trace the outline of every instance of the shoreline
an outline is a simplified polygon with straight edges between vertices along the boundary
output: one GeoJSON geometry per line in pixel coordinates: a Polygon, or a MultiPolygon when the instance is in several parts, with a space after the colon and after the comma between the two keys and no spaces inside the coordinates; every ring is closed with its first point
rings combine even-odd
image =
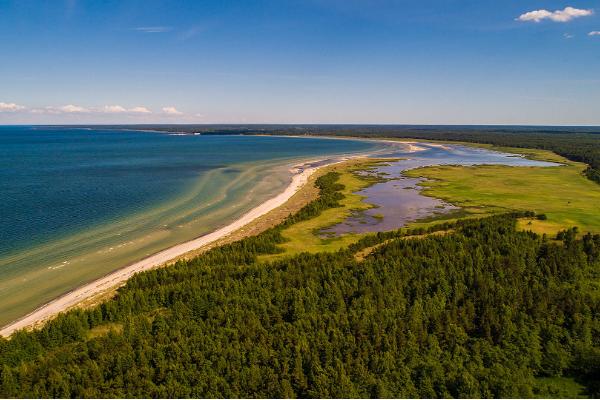
{"type": "Polygon", "coordinates": [[[364,154],[348,156],[341,156],[332,160],[328,163],[321,164],[324,160],[312,160],[289,167],[293,173],[291,182],[283,191],[252,209],[233,222],[212,232],[165,249],[72,290],[39,307],[30,313],[0,328],[0,336],[8,337],[18,330],[35,327],[37,325],[45,322],[58,314],[74,307],[86,300],[109,290],[124,283],[136,273],[159,267],[172,262],[189,253],[200,249],[228,236],[233,233],[283,205],[305,185],[309,182],[311,176],[321,168],[364,155],[364,154]]]}
{"type": "MultiPolygon", "coordinates": [[[[67,292],[44,304],[28,314],[10,322],[0,328],[0,336],[8,337],[18,330],[25,329],[36,329],[60,313],[65,312],[78,306],[85,306],[86,302],[92,300],[97,301],[121,286],[136,273],[141,272],[168,265],[193,254],[194,256],[214,246],[250,226],[260,218],[267,215],[283,206],[310,181],[310,179],[319,169],[353,159],[368,156],[376,156],[381,150],[351,154],[343,154],[325,158],[309,159],[296,164],[289,165],[289,170],[292,174],[290,183],[283,191],[247,212],[229,224],[196,238],[175,245],[150,255],[67,292]]],[[[406,152],[415,153],[424,150],[416,140],[360,139],[361,140],[390,144],[403,145],[406,152]]],[[[358,140],[354,138],[339,137],[340,140],[358,140]]],[[[445,148],[444,144],[436,144],[435,147],[445,148]]]]}

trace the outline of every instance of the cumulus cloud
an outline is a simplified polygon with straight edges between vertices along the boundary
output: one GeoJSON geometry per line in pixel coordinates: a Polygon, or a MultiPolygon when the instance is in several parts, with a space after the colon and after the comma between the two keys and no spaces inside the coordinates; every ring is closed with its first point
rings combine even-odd
{"type": "MultiPolygon", "coordinates": [[[[12,103],[8,103],[0,102],[0,112],[12,112],[25,110],[30,113],[35,114],[81,114],[85,113],[92,114],[151,114],[152,112],[147,108],[142,106],[138,106],[130,108],[126,108],[120,105],[106,105],[102,107],[86,107],[70,104],[62,106],[47,106],[39,108],[30,108],[12,103]]],[[[179,115],[177,110],[169,106],[169,111],[164,111],[171,114],[179,115]]]]}
{"type": "Polygon", "coordinates": [[[572,7],[567,7],[562,10],[550,11],[543,9],[531,11],[520,15],[516,20],[524,22],[535,22],[537,23],[547,19],[556,22],[568,22],[576,18],[593,15],[593,10],[589,9],[579,9],[572,7]]]}
{"type": "Polygon", "coordinates": [[[130,112],[135,113],[145,113],[143,114],[151,113],[151,111],[145,107],[139,106],[138,107],[134,107],[129,110],[130,112]]]}
{"type": "Polygon", "coordinates": [[[122,106],[118,105],[107,105],[102,108],[101,112],[108,113],[129,113],[146,114],[151,113],[151,111],[145,107],[141,106],[139,106],[128,109],[122,106]]]}
{"type": "Polygon", "coordinates": [[[30,112],[34,114],[60,114],[64,112],[59,108],[61,107],[45,106],[47,107],[39,108],[34,108],[30,109],[30,112]]]}
{"type": "Polygon", "coordinates": [[[84,107],[79,106],[70,104],[58,108],[59,111],[66,113],[82,113],[89,112],[90,110],[84,107]]]}
{"type": "Polygon", "coordinates": [[[165,114],[172,115],[182,115],[183,113],[179,111],[174,107],[163,107],[162,110],[165,114]]]}
{"type": "Polygon", "coordinates": [[[136,31],[144,33],[162,33],[171,31],[172,27],[160,26],[148,26],[146,27],[139,27],[135,28],[136,31]]]}
{"type": "Polygon", "coordinates": [[[590,36],[600,36],[600,31],[592,31],[587,34],[590,36]]]}
{"type": "Polygon", "coordinates": [[[104,106],[103,111],[107,113],[122,113],[127,112],[127,109],[119,105],[106,105],[108,106],[104,106]]]}
{"type": "Polygon", "coordinates": [[[14,103],[10,103],[0,102],[0,112],[13,112],[20,111],[25,109],[25,107],[14,103]]]}

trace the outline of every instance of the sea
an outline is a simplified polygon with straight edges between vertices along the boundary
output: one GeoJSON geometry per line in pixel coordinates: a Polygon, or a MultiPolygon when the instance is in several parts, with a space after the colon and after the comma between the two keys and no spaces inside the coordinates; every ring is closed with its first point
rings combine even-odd
{"type": "Polygon", "coordinates": [[[296,137],[184,134],[112,129],[23,126],[1,126],[0,135],[0,326],[19,318],[56,297],[122,267],[169,247],[203,235],[226,225],[284,189],[291,181],[291,167],[299,163],[347,154],[371,152],[383,148],[380,143],[355,140],[296,137]]]}

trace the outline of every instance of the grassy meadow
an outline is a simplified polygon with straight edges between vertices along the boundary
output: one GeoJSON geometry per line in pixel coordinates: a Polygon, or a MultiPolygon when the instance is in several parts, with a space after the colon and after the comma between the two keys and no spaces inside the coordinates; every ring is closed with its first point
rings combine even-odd
{"type": "Polygon", "coordinates": [[[540,233],[554,234],[560,230],[575,226],[582,232],[600,233],[600,186],[585,177],[582,173],[585,168],[584,164],[571,162],[551,152],[540,150],[501,148],[491,148],[497,150],[517,152],[539,160],[560,162],[564,165],[553,167],[463,166],[436,166],[417,169],[406,172],[407,176],[428,178],[423,184],[425,195],[443,199],[462,208],[467,214],[478,216],[511,210],[530,210],[547,216],[546,220],[533,219],[520,221],[520,228],[540,233]]]}

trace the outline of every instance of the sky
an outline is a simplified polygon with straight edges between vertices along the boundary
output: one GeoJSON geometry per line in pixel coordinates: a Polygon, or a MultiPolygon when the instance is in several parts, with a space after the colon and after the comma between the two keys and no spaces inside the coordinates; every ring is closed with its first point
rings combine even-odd
{"type": "Polygon", "coordinates": [[[600,1],[460,0],[360,0],[168,1],[0,0],[0,124],[187,123],[300,123],[459,124],[600,125],[600,1]]]}

